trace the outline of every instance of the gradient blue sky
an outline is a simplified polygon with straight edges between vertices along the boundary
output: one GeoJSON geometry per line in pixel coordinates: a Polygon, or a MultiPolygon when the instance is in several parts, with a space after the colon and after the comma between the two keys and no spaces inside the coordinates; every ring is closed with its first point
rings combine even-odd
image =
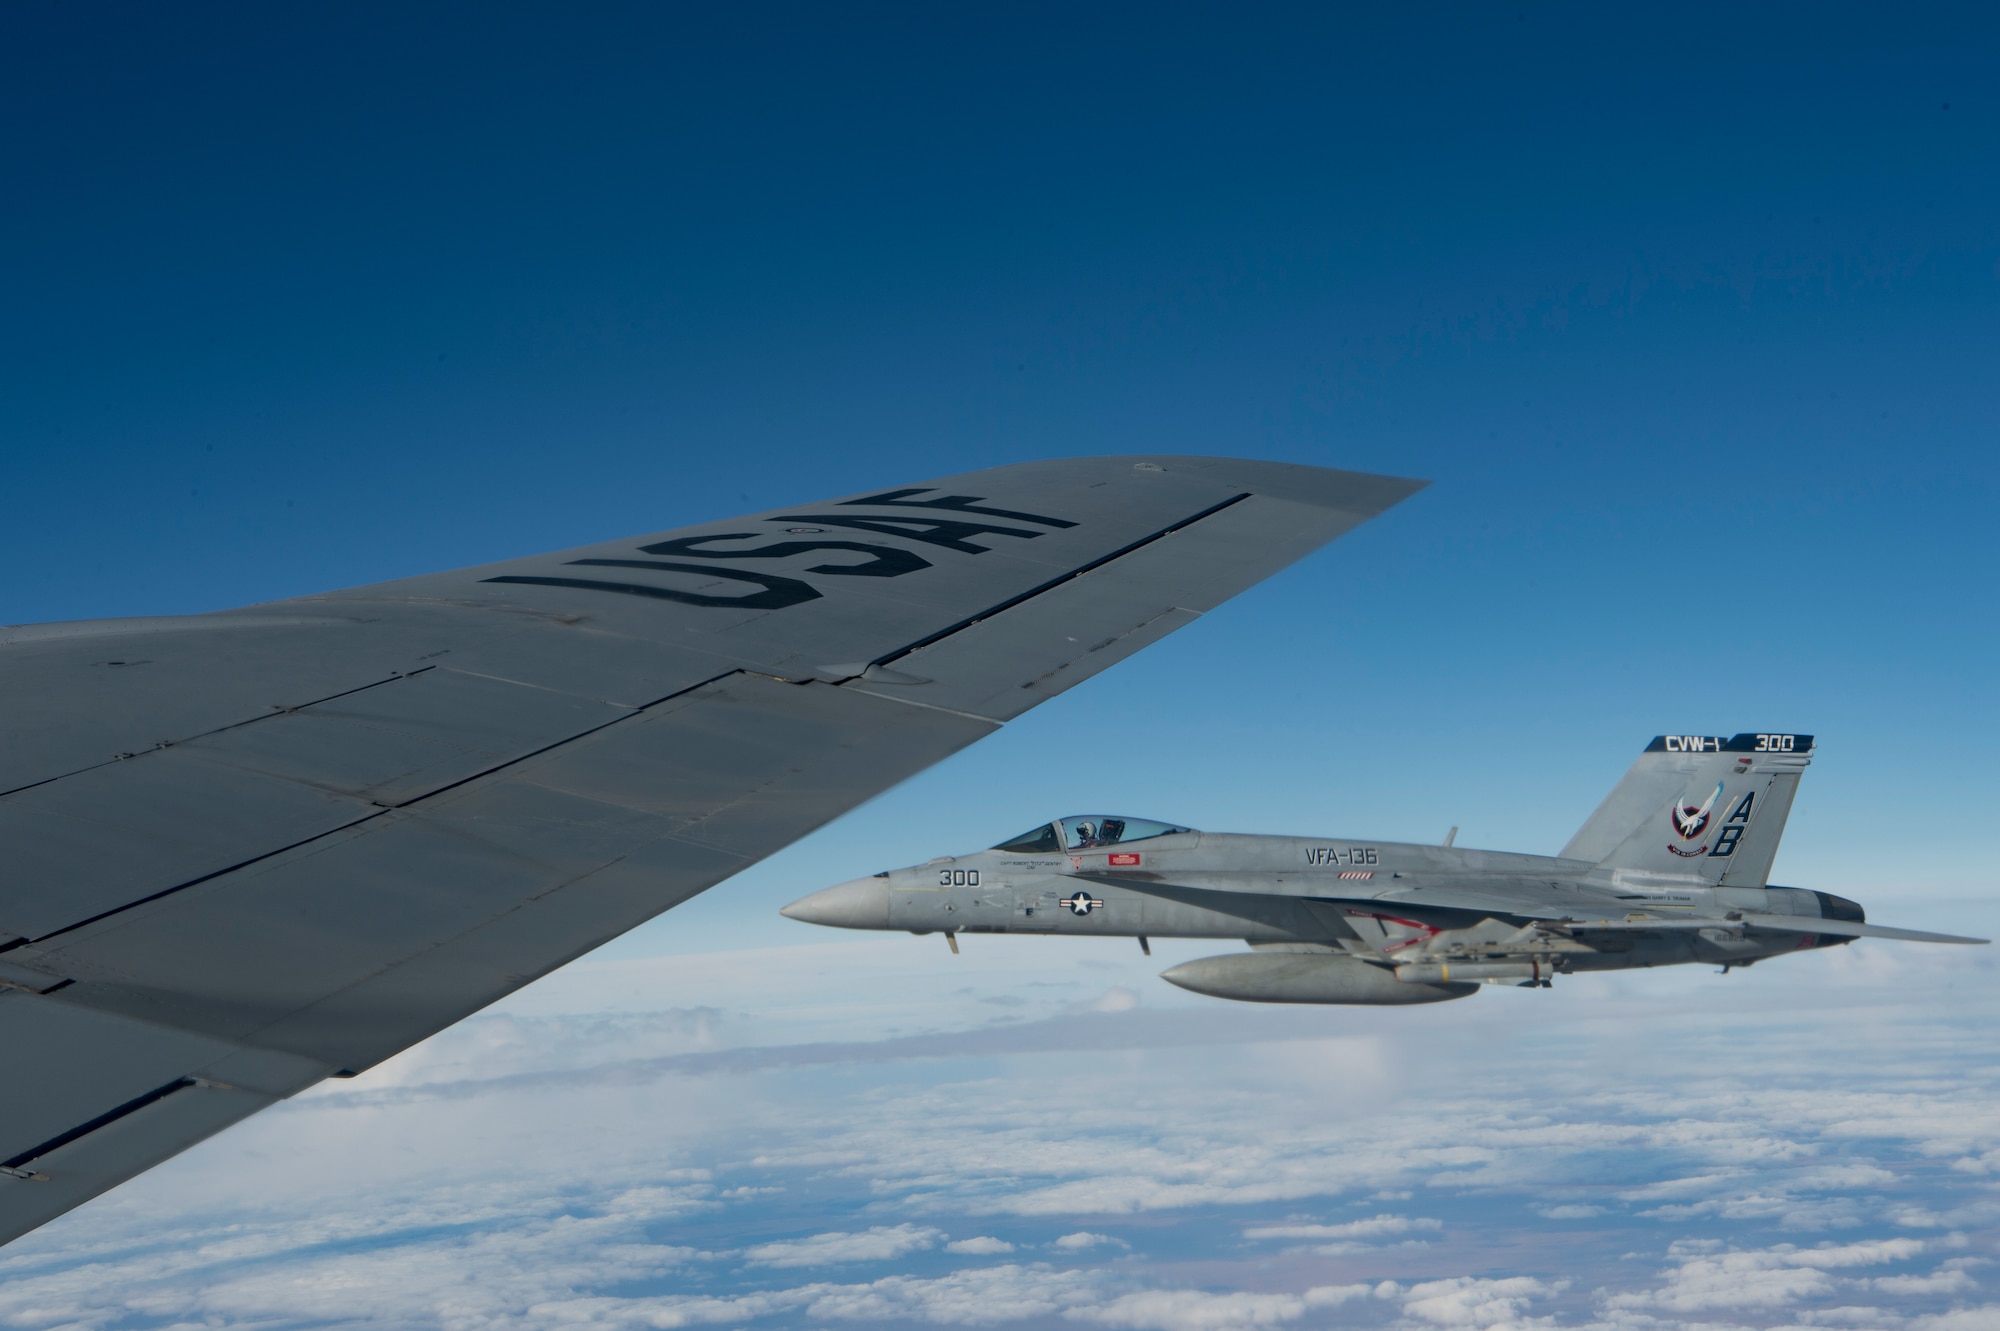
{"type": "MultiPolygon", "coordinates": [[[[1435,484],[1401,509],[823,833],[616,945],[590,967],[787,948],[880,948],[774,919],[774,906],[826,882],[992,841],[1049,814],[1102,806],[1229,830],[1346,832],[1553,852],[1652,733],[1787,728],[1822,738],[1777,871],[1915,926],[1993,917],[1996,428],[2000,421],[2000,22],[1988,6],[1039,7],[546,5],[114,6],[23,1],[0,13],[0,270],[1,622],[200,611],[516,555],[1024,458],[1098,452],[1229,453],[1421,475],[1435,484]]],[[[932,995],[929,951],[908,971],[871,961],[873,1024],[932,995]]],[[[1119,981],[1107,1023],[1177,1001],[1146,971],[1119,981]]],[[[1468,1003],[1411,1022],[1478,1064],[1468,1003]]],[[[978,971],[956,1012],[1005,1016],[1006,968],[978,971]]],[[[852,1108],[848,1089],[801,1072],[787,1094],[852,1108]]],[[[557,1028],[534,1027],[523,1066],[562,1065],[557,1028]]],[[[757,1243],[799,1239],[773,1210],[757,1243]]],[[[887,1210],[859,1229],[934,1222],[887,1210]]]]}

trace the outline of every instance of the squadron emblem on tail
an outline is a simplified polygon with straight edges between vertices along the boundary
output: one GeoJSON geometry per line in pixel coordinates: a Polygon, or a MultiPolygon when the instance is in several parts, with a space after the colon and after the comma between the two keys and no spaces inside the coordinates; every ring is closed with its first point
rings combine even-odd
{"type": "MultiPolygon", "coordinates": [[[[1700,836],[1708,827],[1714,806],[1723,792],[1723,784],[1719,782],[1706,801],[1699,807],[1682,803],[1678,797],[1670,804],[1670,818],[1680,839],[1690,841],[1700,836]]],[[[1668,849],[1676,855],[1691,858],[1704,854],[1707,849],[1706,843],[1690,851],[1669,843],[1668,849]]]]}

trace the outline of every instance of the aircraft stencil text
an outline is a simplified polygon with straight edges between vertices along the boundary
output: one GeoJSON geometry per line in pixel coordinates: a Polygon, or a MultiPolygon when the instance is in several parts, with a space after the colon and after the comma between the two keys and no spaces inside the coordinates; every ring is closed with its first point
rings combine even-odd
{"type": "Polygon", "coordinates": [[[1306,864],[1317,866],[1348,865],[1373,865],[1379,863],[1379,853],[1376,847],[1343,847],[1322,846],[1305,848],[1306,864]]]}

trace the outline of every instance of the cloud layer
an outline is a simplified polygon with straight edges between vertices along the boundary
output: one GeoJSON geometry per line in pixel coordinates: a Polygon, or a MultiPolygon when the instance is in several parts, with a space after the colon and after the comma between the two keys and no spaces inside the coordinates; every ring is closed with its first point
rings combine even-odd
{"type": "Polygon", "coordinates": [[[955,970],[909,943],[869,941],[837,947],[582,965],[356,1081],[308,1093],[0,1252],[0,1327],[138,1331],[188,1326],[441,1328],[913,1325],[1230,1331],[1255,1327],[1588,1328],[1634,1331],[1813,1325],[1921,1331],[1993,1331],[2000,1319],[1988,1265],[2000,1236],[2000,1026],[1981,957],[1911,985],[1910,960],[1853,950],[1717,982],[1698,971],[1578,980],[1553,994],[1495,991],[1439,1012],[1293,1011],[1182,1001],[1139,969],[1169,964],[1099,949],[1026,948],[955,970]]]}

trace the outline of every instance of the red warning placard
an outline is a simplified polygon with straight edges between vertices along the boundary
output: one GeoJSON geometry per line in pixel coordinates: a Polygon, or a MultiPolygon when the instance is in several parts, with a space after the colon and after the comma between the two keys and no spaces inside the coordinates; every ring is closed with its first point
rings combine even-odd
{"type": "Polygon", "coordinates": [[[1124,852],[1116,852],[1108,855],[1108,864],[1112,866],[1137,866],[1142,862],[1140,853],[1124,852]]]}

